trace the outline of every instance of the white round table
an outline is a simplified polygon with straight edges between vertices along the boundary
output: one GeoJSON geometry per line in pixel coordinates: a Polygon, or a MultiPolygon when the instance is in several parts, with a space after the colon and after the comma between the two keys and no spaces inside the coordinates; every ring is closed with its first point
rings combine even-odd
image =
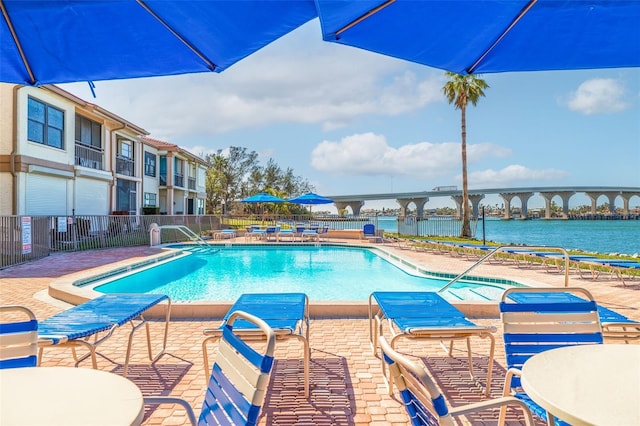
{"type": "Polygon", "coordinates": [[[0,370],[0,425],[103,425],[107,426],[126,425],[141,425],[144,413],[143,397],[139,388],[132,381],[112,373],[85,368],[61,367],[29,367],[0,370]]]}
{"type": "Polygon", "coordinates": [[[640,345],[606,344],[574,346],[545,351],[530,358],[524,365],[522,371],[522,385],[527,394],[538,404],[557,417],[573,425],[640,425],[640,345]]]}

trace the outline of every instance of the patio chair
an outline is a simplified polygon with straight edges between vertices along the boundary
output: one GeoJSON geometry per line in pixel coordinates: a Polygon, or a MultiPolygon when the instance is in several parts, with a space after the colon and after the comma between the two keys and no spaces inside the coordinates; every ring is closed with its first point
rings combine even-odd
{"type": "MultiPolygon", "coordinates": [[[[582,264],[586,264],[591,275],[587,274],[587,278],[597,279],[601,272],[608,272],[613,277],[617,277],[622,282],[623,286],[627,285],[625,278],[631,280],[634,276],[628,272],[635,270],[640,270],[640,262],[632,260],[610,259],[594,259],[596,258],[582,261],[582,264]]],[[[582,273],[580,273],[581,278],[584,278],[582,273]]]]}
{"type": "Polygon", "coordinates": [[[237,237],[237,233],[235,229],[222,229],[214,234],[214,238],[216,237],[220,239],[232,239],[237,237]]]}
{"type": "MultiPolygon", "coordinates": [[[[597,310],[601,325],[603,337],[605,342],[619,342],[640,341],[640,322],[631,319],[613,310],[598,304],[597,310]]],[[[515,302],[520,303],[561,303],[582,302],[586,300],[570,292],[560,291],[549,292],[544,289],[538,289],[538,292],[525,292],[511,293],[508,298],[515,302]]]]}
{"type": "MultiPolygon", "coordinates": [[[[295,338],[303,344],[304,392],[306,398],[309,394],[309,368],[310,360],[309,337],[309,318],[308,297],[303,293],[246,293],[241,295],[231,307],[223,319],[221,325],[215,329],[205,329],[204,333],[207,337],[202,341],[203,358],[205,373],[209,373],[208,344],[218,340],[222,334],[233,312],[240,310],[260,318],[272,329],[277,338],[295,338]]],[[[245,321],[240,321],[236,327],[236,333],[244,335],[260,334],[260,331],[256,325],[245,321]]]]}
{"type": "MultiPolygon", "coordinates": [[[[598,314],[598,307],[592,296],[587,290],[580,288],[509,288],[503,294],[499,305],[504,331],[503,337],[508,371],[506,375],[503,396],[512,395],[526,403],[532,412],[547,421],[550,425],[564,423],[550,416],[521,389],[520,376],[522,367],[529,358],[538,353],[557,348],[574,345],[603,344],[602,330],[598,314]],[[568,293],[579,294],[578,300],[567,301],[563,299],[540,301],[540,293],[568,293]],[[532,295],[528,300],[524,295],[532,295]]],[[[505,410],[501,409],[499,421],[504,421],[505,410]]]]}
{"type": "Polygon", "coordinates": [[[107,294],[78,305],[54,315],[40,322],[38,330],[38,336],[40,340],[39,361],[41,361],[44,348],[49,345],[65,347],[71,347],[76,364],[90,356],[93,368],[97,369],[96,350],[98,346],[112,336],[115,330],[127,324],[131,325],[122,375],[126,377],[132,348],[133,337],[136,330],[144,325],[146,329],[149,358],[153,363],[164,354],[166,348],[170,315],[171,302],[168,296],[161,294],[107,294]],[[164,335],[161,350],[154,356],[152,352],[149,324],[144,316],[147,311],[164,301],[165,320],[164,335]],[[78,359],[74,349],[79,346],[86,348],[89,352],[78,359]]]}
{"type": "Polygon", "coordinates": [[[306,225],[304,224],[296,224],[294,228],[294,230],[295,236],[299,238],[302,243],[303,240],[302,235],[303,233],[306,229],[306,225]]]}
{"type": "Polygon", "coordinates": [[[290,242],[294,242],[296,236],[294,230],[291,228],[287,228],[285,229],[279,229],[279,230],[276,235],[276,241],[279,242],[284,239],[287,238],[290,242]]]}
{"type": "Polygon", "coordinates": [[[301,234],[301,239],[303,242],[306,241],[312,241],[319,242],[320,240],[320,235],[318,231],[318,228],[314,228],[310,229],[305,229],[301,234]]]}
{"type": "Polygon", "coordinates": [[[454,425],[453,417],[486,410],[496,409],[506,406],[516,406],[522,410],[526,425],[533,425],[532,415],[526,404],[514,397],[508,396],[450,408],[444,396],[426,371],[424,367],[395,351],[381,335],[378,341],[384,361],[388,366],[390,376],[399,391],[400,399],[410,418],[411,426],[454,425]]]}
{"type": "MultiPolygon", "coordinates": [[[[262,319],[242,311],[233,311],[223,325],[218,352],[213,366],[198,422],[199,425],[253,425],[257,423],[267,390],[274,361],[275,333],[262,319]],[[241,322],[243,329],[250,324],[255,331],[266,339],[264,352],[259,352],[245,341],[233,325],[241,322]]],[[[187,401],[179,398],[160,396],[144,397],[145,404],[158,404],[169,403],[178,404],[185,408],[192,425],[196,425],[196,419],[192,408],[187,401]]]]}
{"type": "Polygon", "coordinates": [[[325,225],[326,226],[319,227],[317,230],[318,236],[319,234],[319,240],[322,241],[328,241],[328,238],[329,226],[325,225]]]}
{"type": "MultiPolygon", "coordinates": [[[[369,298],[369,315],[370,339],[374,353],[377,355],[377,342],[382,334],[383,328],[382,324],[385,319],[392,336],[389,344],[393,349],[397,341],[401,338],[446,341],[450,341],[448,352],[452,357],[454,340],[465,340],[467,345],[468,368],[472,380],[481,387],[483,386],[474,374],[470,338],[473,337],[488,338],[490,342],[485,389],[485,394],[489,395],[490,391],[495,345],[495,327],[478,325],[469,320],[463,313],[435,292],[373,292],[369,298]],[[373,311],[374,299],[379,309],[375,316],[373,311]]],[[[390,394],[392,391],[392,382],[388,378],[390,394]]]]}
{"type": "Polygon", "coordinates": [[[27,367],[33,367],[37,365],[38,340],[37,334],[38,324],[36,317],[30,309],[20,306],[0,306],[0,369],[27,367]]]}
{"type": "Polygon", "coordinates": [[[245,239],[245,241],[249,241],[252,239],[257,239],[255,240],[262,239],[264,236],[266,231],[265,229],[260,227],[261,226],[257,224],[253,224],[251,225],[246,227],[245,230],[246,231],[244,235],[245,239]]]}
{"type": "Polygon", "coordinates": [[[362,237],[372,242],[380,242],[382,239],[377,233],[374,225],[372,224],[366,224],[363,226],[362,237]]]}
{"type": "Polygon", "coordinates": [[[270,226],[265,229],[264,237],[265,241],[268,241],[272,240],[277,241],[278,237],[278,233],[280,232],[280,227],[279,225],[277,226],[270,226]]]}

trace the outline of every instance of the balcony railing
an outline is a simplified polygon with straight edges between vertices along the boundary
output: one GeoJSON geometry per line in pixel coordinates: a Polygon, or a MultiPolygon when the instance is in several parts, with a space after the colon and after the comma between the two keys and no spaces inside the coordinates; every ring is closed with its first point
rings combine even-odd
{"type": "Polygon", "coordinates": [[[134,160],[125,157],[117,156],[116,161],[116,172],[119,174],[129,176],[135,176],[135,169],[134,164],[135,166],[134,160]]]}
{"type": "Polygon", "coordinates": [[[167,176],[166,172],[162,172],[159,174],[160,186],[166,186],[167,184],[167,176]]]}
{"type": "Polygon", "coordinates": [[[189,177],[191,178],[188,178],[188,189],[191,190],[195,190],[196,188],[196,180],[197,179],[189,177]]]}
{"type": "Polygon", "coordinates": [[[181,174],[176,174],[178,173],[174,174],[174,186],[180,187],[184,187],[184,176],[181,174]]]}
{"type": "Polygon", "coordinates": [[[75,164],[79,166],[100,170],[104,170],[103,166],[104,162],[104,153],[102,149],[86,145],[81,144],[76,141],[75,148],[75,164]]]}

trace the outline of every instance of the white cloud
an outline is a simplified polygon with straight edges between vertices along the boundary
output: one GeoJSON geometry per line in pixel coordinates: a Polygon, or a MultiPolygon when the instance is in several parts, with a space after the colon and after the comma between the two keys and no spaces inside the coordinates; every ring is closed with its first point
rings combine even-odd
{"type": "MultiPolygon", "coordinates": [[[[521,165],[510,165],[500,170],[488,170],[472,172],[468,175],[469,187],[507,186],[530,181],[532,184],[536,182],[555,182],[568,176],[568,172],[562,170],[552,169],[531,169],[521,165]]],[[[461,177],[457,175],[456,180],[461,182],[461,177]]]]}
{"type": "MultiPolygon", "coordinates": [[[[460,167],[460,144],[452,142],[434,144],[429,142],[424,142],[404,145],[397,148],[389,146],[385,136],[372,133],[350,135],[337,142],[325,140],[316,146],[311,155],[311,165],[317,170],[334,174],[357,176],[412,176],[418,178],[430,178],[448,175],[460,167]]],[[[489,157],[509,155],[511,151],[505,148],[491,144],[482,144],[468,145],[468,161],[473,162],[489,157]]]]}
{"type": "Polygon", "coordinates": [[[630,106],[624,99],[625,95],[625,88],[619,81],[612,79],[597,78],[583,82],[578,88],[576,92],[571,93],[567,103],[569,109],[588,115],[621,112],[630,106]]]}
{"type": "MultiPolygon", "coordinates": [[[[379,55],[330,43],[312,42],[302,48],[298,45],[307,37],[317,38],[317,28],[311,27],[287,40],[277,42],[246,58],[221,74],[200,74],[113,81],[96,82],[97,99],[91,101],[151,131],[152,136],[163,140],[221,134],[238,129],[247,129],[275,123],[316,123],[327,131],[346,126],[356,117],[364,115],[397,115],[407,113],[443,99],[441,91],[442,73],[434,71],[424,80],[407,70],[407,62],[396,60],[381,60],[379,55]]],[[[72,84],[62,86],[86,99],[88,90],[85,84],[72,84]]]]}

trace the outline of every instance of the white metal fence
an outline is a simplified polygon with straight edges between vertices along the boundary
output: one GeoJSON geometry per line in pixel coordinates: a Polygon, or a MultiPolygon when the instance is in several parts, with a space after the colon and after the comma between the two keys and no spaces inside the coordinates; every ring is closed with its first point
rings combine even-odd
{"type": "MultiPolygon", "coordinates": [[[[328,216],[281,216],[275,215],[261,216],[179,215],[174,216],[162,215],[111,215],[107,216],[0,216],[0,269],[45,257],[56,252],[89,250],[113,247],[149,245],[149,230],[152,223],[160,225],[184,225],[199,235],[206,236],[210,231],[228,228],[243,229],[251,224],[288,226],[302,223],[328,227],[330,230],[362,229],[364,225],[370,223],[380,230],[377,217],[340,217],[336,215],[328,216]]],[[[437,219],[424,219],[406,218],[398,221],[398,234],[405,236],[459,236],[461,223],[457,220],[443,218],[437,219]]],[[[162,234],[162,243],[185,241],[184,234],[167,228],[162,234]]],[[[476,220],[472,224],[472,231],[475,231],[476,220]]]]}

